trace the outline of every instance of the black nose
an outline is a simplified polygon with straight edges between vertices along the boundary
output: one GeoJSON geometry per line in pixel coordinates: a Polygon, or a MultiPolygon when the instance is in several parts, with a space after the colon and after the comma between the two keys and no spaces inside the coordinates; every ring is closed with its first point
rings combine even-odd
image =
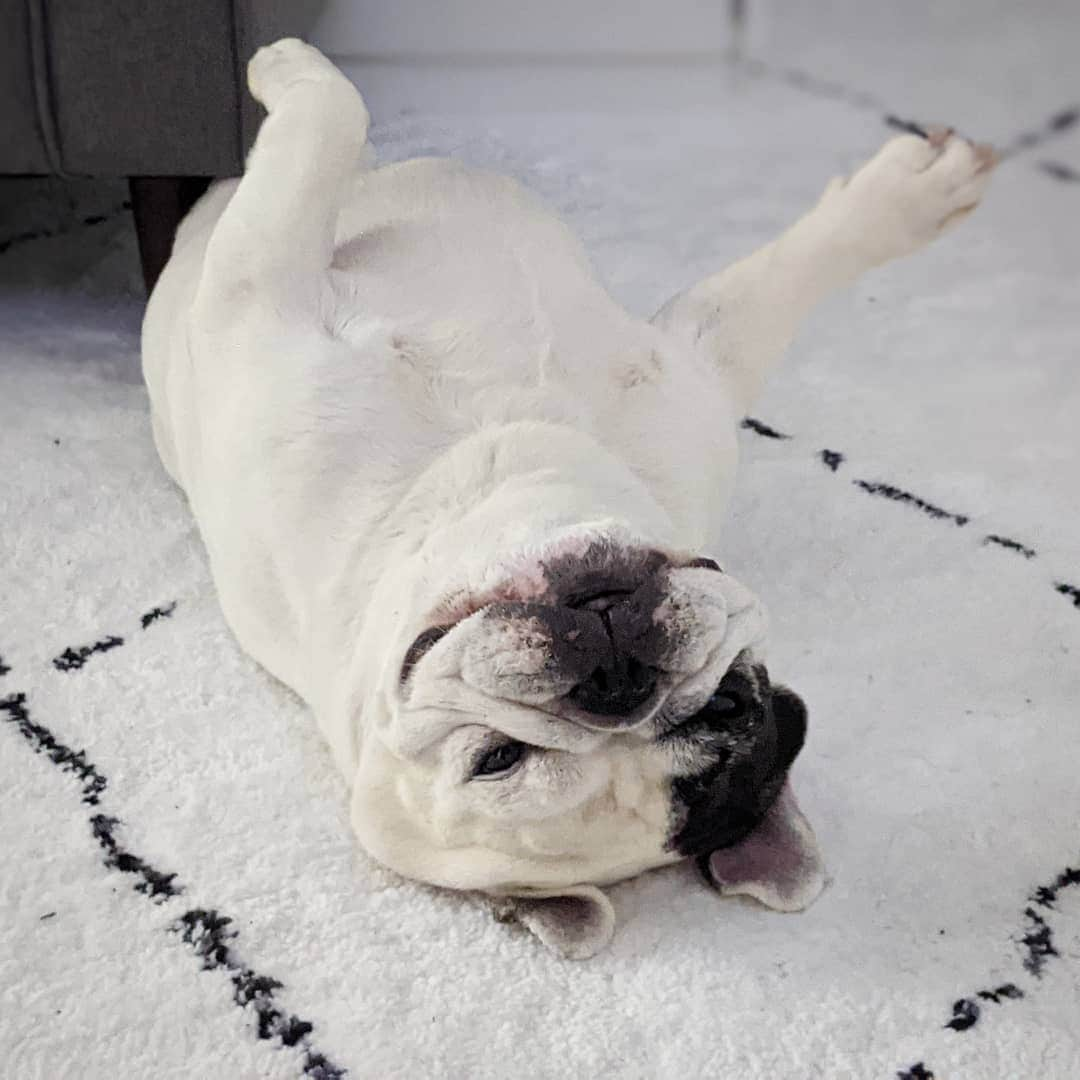
{"type": "Polygon", "coordinates": [[[656,679],[654,671],[634,658],[616,655],[612,663],[596,668],[587,679],[575,686],[567,698],[577,707],[591,715],[615,718],[625,717],[634,712],[649,699],[655,689],[656,679]]]}
{"type": "Polygon", "coordinates": [[[588,612],[602,624],[603,631],[599,638],[604,644],[591,652],[588,673],[568,694],[567,700],[577,708],[595,717],[607,718],[606,726],[614,726],[637,711],[652,695],[656,687],[656,669],[648,663],[655,649],[655,642],[651,641],[654,625],[652,615],[658,601],[651,588],[613,588],[609,586],[578,594],[566,604],[580,612],[588,612]]]}

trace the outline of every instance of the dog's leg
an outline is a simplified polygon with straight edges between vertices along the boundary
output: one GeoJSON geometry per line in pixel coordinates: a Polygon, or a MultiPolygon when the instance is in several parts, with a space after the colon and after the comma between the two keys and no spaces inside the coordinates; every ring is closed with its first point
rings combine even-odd
{"type": "Polygon", "coordinates": [[[749,408],[761,390],[766,375],[788,346],[801,320],[828,293],[847,284],[872,267],[918,250],[972,210],[980,199],[995,158],[989,147],[975,145],[944,129],[930,129],[924,138],[910,133],[893,139],[848,179],[836,178],[828,185],[817,206],[766,247],[672,299],[653,321],[705,350],[724,369],[740,408],[749,408]]]}
{"type": "Polygon", "coordinates": [[[207,326],[234,317],[256,296],[260,304],[288,315],[319,312],[327,295],[328,269],[332,257],[337,216],[345,183],[361,167],[368,126],[368,114],[358,91],[318,50],[296,39],[284,39],[258,50],[248,64],[248,88],[268,111],[248,160],[245,174],[217,223],[208,244],[195,305],[207,326]]]}

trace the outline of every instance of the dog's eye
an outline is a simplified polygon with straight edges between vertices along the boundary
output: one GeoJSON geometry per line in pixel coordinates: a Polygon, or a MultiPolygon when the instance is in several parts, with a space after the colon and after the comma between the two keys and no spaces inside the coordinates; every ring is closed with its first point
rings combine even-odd
{"type": "Polygon", "coordinates": [[[492,777],[502,774],[506,774],[522,761],[527,751],[526,744],[514,741],[509,741],[485,753],[478,761],[473,770],[473,777],[492,777]]]}

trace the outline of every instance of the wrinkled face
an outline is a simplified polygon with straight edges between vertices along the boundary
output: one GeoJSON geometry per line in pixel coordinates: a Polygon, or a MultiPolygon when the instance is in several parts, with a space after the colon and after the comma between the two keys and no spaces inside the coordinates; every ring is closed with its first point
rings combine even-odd
{"type": "Polygon", "coordinates": [[[393,686],[382,687],[387,717],[365,741],[354,799],[354,824],[371,853],[403,874],[441,885],[509,894],[589,883],[606,884],[685,857],[705,857],[752,834],[778,796],[805,735],[806,713],[797,695],[772,685],[759,656],[765,620],[757,599],[710,560],[678,557],[593,539],[517,567],[505,581],[483,595],[459,596],[426,615],[425,623],[395,646],[393,686]]]}

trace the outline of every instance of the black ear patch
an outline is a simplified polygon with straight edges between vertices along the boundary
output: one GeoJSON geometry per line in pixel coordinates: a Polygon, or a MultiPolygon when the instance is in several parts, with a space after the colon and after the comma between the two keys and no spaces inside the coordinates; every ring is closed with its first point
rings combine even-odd
{"type": "Polygon", "coordinates": [[[806,706],[802,698],[790,688],[774,683],[771,688],[771,706],[777,730],[777,757],[784,769],[789,768],[803,747],[806,735],[808,714],[806,706]]]}
{"type": "Polygon", "coordinates": [[[824,861],[812,828],[798,807],[787,774],[805,741],[808,711],[800,696],[785,686],[771,685],[765,667],[740,656],[722,679],[708,706],[682,725],[691,731],[701,762],[699,771],[672,780],[673,811],[677,826],[668,847],[692,859],[709,884],[723,895],[747,895],[776,910],[795,911],[807,907],[821,892],[825,883],[824,861]],[[733,711],[731,701],[743,704],[733,711]],[[715,707],[722,700],[727,706],[715,707]]]}
{"type": "Polygon", "coordinates": [[[784,686],[771,686],[765,667],[738,658],[723,678],[708,705],[673,731],[673,738],[686,738],[688,752],[698,755],[699,769],[673,778],[671,791],[675,826],[668,847],[692,858],[740,843],[760,825],[782,789],[788,771],[803,746],[807,728],[807,710],[800,696],[784,686]]]}

